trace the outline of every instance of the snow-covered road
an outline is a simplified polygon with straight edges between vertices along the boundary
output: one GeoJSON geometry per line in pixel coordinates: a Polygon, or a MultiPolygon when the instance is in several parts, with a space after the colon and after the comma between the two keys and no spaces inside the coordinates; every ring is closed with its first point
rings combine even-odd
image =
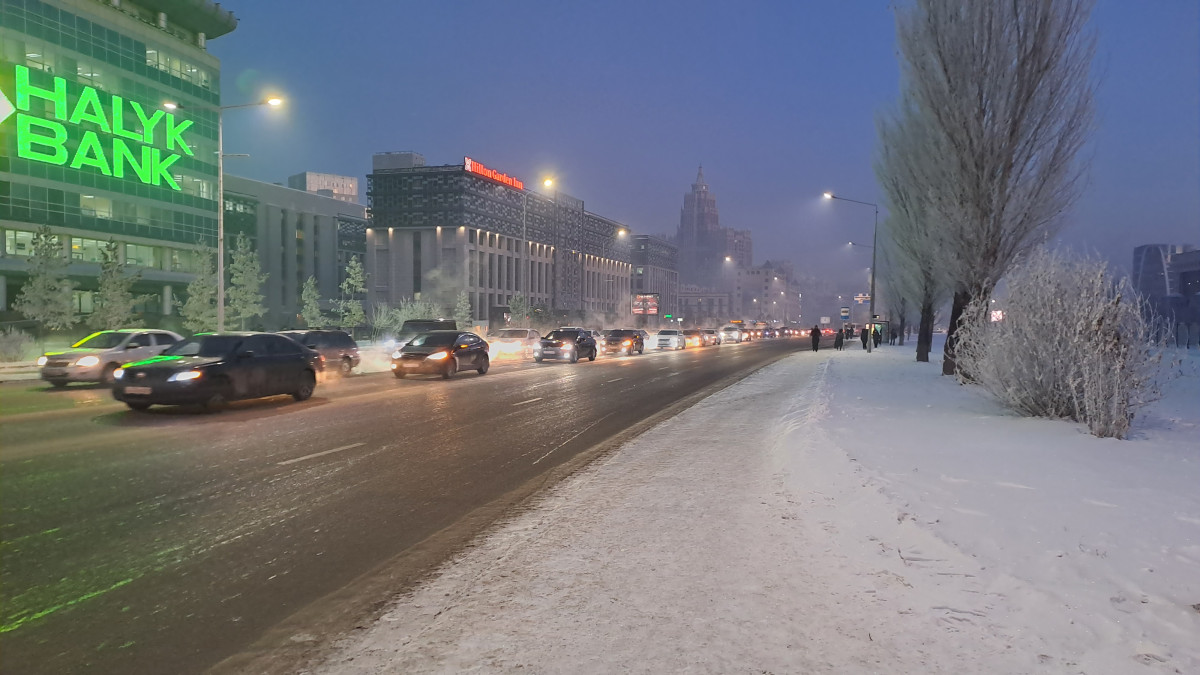
{"type": "Polygon", "coordinates": [[[559,485],[394,603],[373,627],[345,641],[316,672],[347,675],[402,672],[486,672],[1055,673],[1200,672],[1200,575],[1200,452],[1194,439],[1200,412],[1195,378],[1181,383],[1129,441],[1097,440],[1072,423],[1012,418],[979,393],[938,375],[938,364],[915,364],[910,348],[796,354],[700,402],[559,485]]]}

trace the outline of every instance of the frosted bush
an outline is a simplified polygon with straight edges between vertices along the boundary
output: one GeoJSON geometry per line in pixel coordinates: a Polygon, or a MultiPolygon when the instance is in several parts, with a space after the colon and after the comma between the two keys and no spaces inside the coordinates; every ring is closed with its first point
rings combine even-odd
{"type": "Polygon", "coordinates": [[[1133,291],[1127,278],[1116,278],[1102,261],[1091,259],[1073,259],[1056,252],[1037,251],[1016,268],[1009,277],[1003,320],[992,322],[988,305],[974,304],[963,316],[958,348],[959,379],[981,385],[1008,407],[1024,415],[1073,420],[1085,423],[1094,436],[1124,438],[1137,411],[1159,397],[1166,370],[1162,367],[1163,335],[1142,299],[1133,291]]]}
{"type": "Polygon", "coordinates": [[[0,362],[12,362],[22,360],[33,343],[33,338],[23,331],[15,328],[7,328],[0,332],[0,362]]]}

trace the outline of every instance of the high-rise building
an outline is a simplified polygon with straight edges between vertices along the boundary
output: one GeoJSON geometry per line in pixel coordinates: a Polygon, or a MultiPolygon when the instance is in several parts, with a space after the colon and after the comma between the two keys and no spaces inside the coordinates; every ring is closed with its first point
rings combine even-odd
{"type": "Polygon", "coordinates": [[[391,151],[373,154],[372,163],[373,171],[379,171],[395,169],[404,169],[424,167],[426,163],[424,156],[412,151],[391,151]]]}
{"type": "Polygon", "coordinates": [[[358,203],[358,178],[332,174],[309,172],[302,172],[288,177],[287,187],[313,193],[347,202],[358,203]]]}
{"type": "Polygon", "coordinates": [[[104,2],[75,0],[0,0],[0,90],[11,107],[0,102],[0,229],[5,243],[0,261],[0,310],[8,311],[26,278],[34,231],[48,225],[69,257],[68,275],[75,284],[76,309],[83,314],[92,312],[102,248],[112,239],[122,259],[141,273],[133,292],[153,299],[139,308],[149,324],[163,323],[163,315],[175,314],[176,297],[193,277],[194,251],[200,246],[215,246],[217,225],[217,109],[220,105],[219,61],[206,51],[206,42],[235,30],[237,21],[231,13],[205,0],[128,0],[104,2]],[[175,110],[163,110],[165,100],[179,104],[175,110]]]}
{"type": "Polygon", "coordinates": [[[632,258],[633,265],[632,286],[632,294],[658,294],[657,317],[638,318],[656,326],[664,315],[678,313],[680,309],[679,303],[678,252],[676,247],[664,239],[648,235],[634,235],[632,258]]]}
{"type": "Polygon", "coordinates": [[[702,165],[691,191],[685,195],[678,230],[674,240],[679,250],[679,275],[681,284],[694,285],[704,289],[715,289],[730,290],[731,269],[747,268],[753,265],[752,236],[750,230],[739,230],[720,226],[718,211],[715,198],[704,179],[702,165]]]}
{"type": "Polygon", "coordinates": [[[395,306],[406,299],[422,299],[450,309],[461,291],[467,293],[475,320],[486,326],[501,314],[517,293],[556,312],[570,312],[580,320],[611,316],[613,322],[630,315],[631,233],[628,226],[586,211],[582,201],[561,192],[543,194],[525,189],[522,181],[466,157],[463,164],[376,169],[367,179],[371,221],[367,233],[368,295],[370,302],[395,306]]]}

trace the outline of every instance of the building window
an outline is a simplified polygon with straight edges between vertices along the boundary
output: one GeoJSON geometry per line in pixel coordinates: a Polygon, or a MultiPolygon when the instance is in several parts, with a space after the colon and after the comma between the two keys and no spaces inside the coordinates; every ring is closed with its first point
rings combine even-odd
{"type": "Polygon", "coordinates": [[[126,264],[143,267],[152,268],[160,268],[160,257],[158,247],[131,244],[125,244],[126,264]]]}
{"type": "Polygon", "coordinates": [[[93,195],[80,195],[80,208],[82,215],[91,216],[108,219],[112,219],[112,200],[104,197],[97,197],[93,195]]]}
{"type": "Polygon", "coordinates": [[[34,233],[27,231],[5,230],[5,254],[9,256],[28,256],[33,254],[33,241],[34,233]]]}
{"type": "Polygon", "coordinates": [[[72,260],[87,262],[102,262],[103,258],[102,253],[106,246],[105,242],[94,239],[71,237],[71,256],[72,260]]]}

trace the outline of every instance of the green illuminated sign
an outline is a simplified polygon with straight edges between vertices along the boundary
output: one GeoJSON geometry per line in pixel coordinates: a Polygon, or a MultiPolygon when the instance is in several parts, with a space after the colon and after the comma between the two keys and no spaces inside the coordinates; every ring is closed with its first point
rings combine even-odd
{"type": "Polygon", "coordinates": [[[30,70],[18,64],[15,68],[14,100],[10,101],[4,92],[0,90],[0,123],[16,111],[15,127],[17,157],[77,169],[87,168],[114,178],[135,178],[146,184],[181,189],[168,169],[183,155],[195,156],[183,135],[194,122],[190,120],[177,120],[173,114],[153,108],[150,113],[140,104],[86,85],[71,104],[67,94],[68,83],[63,77],[54,77],[51,88],[43,88],[30,83],[30,70]],[[34,101],[42,101],[37,110],[46,109],[47,113],[34,112],[34,101]]]}

